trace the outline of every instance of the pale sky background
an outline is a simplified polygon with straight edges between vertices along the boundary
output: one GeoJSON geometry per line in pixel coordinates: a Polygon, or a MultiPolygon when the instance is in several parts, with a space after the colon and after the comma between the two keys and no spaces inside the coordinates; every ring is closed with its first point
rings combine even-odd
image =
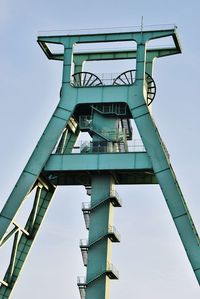
{"type": "MultiPolygon", "coordinates": [[[[200,159],[198,155],[200,148],[199,134],[200,124],[199,112],[200,96],[199,70],[200,62],[200,4],[198,0],[185,1],[131,0],[118,1],[110,0],[95,1],[87,0],[68,1],[60,0],[54,1],[0,0],[0,86],[1,90],[0,105],[0,134],[1,138],[0,157],[1,174],[0,181],[0,207],[4,204],[53,112],[58,102],[61,82],[62,63],[47,60],[37,43],[37,32],[41,30],[60,30],[78,28],[91,28],[140,25],[142,15],[144,18],[144,24],[177,24],[183,50],[183,54],[159,59],[155,64],[154,75],[157,85],[157,94],[154,103],[154,116],[160,132],[171,156],[171,161],[196,226],[200,232],[200,190],[199,173],[200,159]]],[[[198,285],[160,190],[158,186],[125,186],[116,188],[123,199],[123,208],[116,210],[115,225],[121,234],[121,243],[113,246],[113,263],[120,272],[120,281],[111,281],[111,299],[132,298],[142,299],[199,298],[200,293],[198,285]]],[[[78,240],[87,236],[81,211],[81,202],[88,200],[83,187],[64,187],[58,190],[11,298],[16,299],[56,299],[80,299],[75,277],[85,275],[78,240]]]]}

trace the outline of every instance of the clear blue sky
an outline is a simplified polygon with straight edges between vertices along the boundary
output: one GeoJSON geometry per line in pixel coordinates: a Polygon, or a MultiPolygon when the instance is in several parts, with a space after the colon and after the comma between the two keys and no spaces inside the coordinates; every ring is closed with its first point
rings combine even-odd
{"type": "MultiPolygon", "coordinates": [[[[141,0],[136,2],[131,0],[117,1],[111,0],[94,1],[88,0],[66,1],[62,0],[50,1],[0,0],[0,37],[1,41],[0,52],[0,85],[1,91],[0,108],[0,134],[1,138],[0,157],[1,174],[0,185],[0,208],[4,204],[16,181],[45,127],[59,99],[59,92],[61,81],[62,63],[47,60],[36,41],[38,30],[47,30],[141,25],[141,16],[144,16],[144,24],[177,24],[184,54],[161,59],[156,62],[154,72],[158,90],[154,105],[154,116],[162,137],[165,142],[171,157],[171,161],[176,173],[195,223],[200,232],[200,193],[199,182],[200,150],[199,131],[200,127],[199,108],[199,91],[200,41],[199,36],[200,20],[199,16],[200,4],[198,0],[193,0],[185,2],[169,0],[165,2],[155,0],[149,1],[141,0]]],[[[120,272],[120,280],[111,284],[111,299],[131,298],[144,299],[192,298],[197,299],[200,292],[194,275],[166,206],[164,199],[158,186],[131,186],[117,188],[124,202],[124,207],[116,211],[115,224],[122,236],[122,243],[113,246],[113,262],[120,272]]],[[[13,293],[12,299],[51,299],[80,298],[76,283],[76,276],[84,273],[79,246],[79,239],[87,236],[81,212],[81,202],[87,200],[84,189],[68,187],[58,190],[35,244],[13,293]]]]}

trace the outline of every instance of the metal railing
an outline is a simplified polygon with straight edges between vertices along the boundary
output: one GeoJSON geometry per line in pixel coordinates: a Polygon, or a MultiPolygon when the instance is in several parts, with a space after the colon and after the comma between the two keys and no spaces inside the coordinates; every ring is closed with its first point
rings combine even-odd
{"type": "Polygon", "coordinates": [[[134,141],[130,144],[126,144],[122,142],[105,142],[107,141],[100,142],[102,141],[96,142],[85,142],[81,143],[80,147],[78,147],[74,148],[72,152],[75,153],[108,153],[127,152],[145,152],[146,150],[141,140],[132,140],[134,141]]]}
{"type": "MultiPolygon", "coordinates": [[[[122,72],[118,72],[120,73],[95,73],[95,74],[101,82],[103,86],[117,85],[119,84],[114,84],[116,79],[122,72]]],[[[130,85],[134,83],[135,79],[135,72],[133,72],[131,76],[130,72],[126,77],[126,82],[121,82],[120,86],[121,85],[130,85]]],[[[80,77],[79,78],[78,87],[83,86],[81,87],[85,87],[85,80],[84,76],[80,77]]],[[[77,86],[77,82],[76,81],[72,76],[71,81],[71,85],[73,86],[77,86]]]]}
{"type": "Polygon", "coordinates": [[[112,190],[109,194],[104,197],[101,201],[97,200],[99,201],[93,201],[92,204],[90,208],[93,209],[100,205],[104,203],[109,199],[111,199],[111,203],[112,202],[114,201],[112,200],[115,196],[116,200],[120,203],[118,204],[122,206],[122,202],[121,198],[120,198],[118,193],[114,190],[112,190]]]}
{"type": "Polygon", "coordinates": [[[93,118],[89,115],[79,116],[79,125],[81,129],[91,130],[92,131],[106,139],[114,141],[125,140],[126,134],[127,136],[127,132],[126,130],[122,128],[121,130],[111,130],[109,131],[105,130],[101,130],[97,127],[95,126],[93,122],[93,118]]]}
{"type": "Polygon", "coordinates": [[[78,276],[77,279],[77,284],[80,285],[84,285],[82,286],[86,285],[86,277],[84,276],[78,276]]]}
{"type": "Polygon", "coordinates": [[[108,230],[108,234],[114,234],[119,241],[120,241],[121,237],[119,232],[117,230],[115,226],[111,225],[109,225],[108,230]]]}
{"type": "Polygon", "coordinates": [[[122,115],[126,115],[127,113],[127,105],[124,103],[118,103],[120,104],[114,103],[107,103],[103,104],[96,104],[92,105],[92,108],[100,112],[101,113],[106,114],[110,114],[122,115]]]}
{"type": "Polygon", "coordinates": [[[117,191],[115,190],[111,190],[109,196],[111,197],[115,197],[122,206],[122,200],[119,195],[117,191]]]}
{"type": "MultiPolygon", "coordinates": [[[[122,142],[102,141],[97,142],[99,141],[94,142],[90,141],[81,141],[77,143],[77,145],[67,149],[72,152],[69,154],[79,154],[100,153],[112,153],[133,152],[146,152],[146,150],[141,140],[139,139],[134,139],[136,140],[132,140],[129,144],[122,142]]],[[[59,152],[59,148],[57,147],[56,147],[52,154],[62,154],[62,152],[59,152]]]]}
{"type": "Polygon", "coordinates": [[[112,263],[108,262],[107,264],[106,271],[110,271],[114,273],[116,276],[117,277],[119,277],[119,272],[114,266],[112,263]]]}
{"type": "MultiPolygon", "coordinates": [[[[92,240],[91,244],[93,244],[96,240],[100,240],[98,239],[102,238],[108,234],[114,234],[119,241],[121,238],[120,234],[117,230],[115,226],[111,225],[110,226],[109,224],[108,229],[105,229],[101,231],[96,235],[95,236],[95,241],[93,242],[92,240]]],[[[86,248],[90,246],[89,241],[88,243],[88,239],[80,239],[80,240],[79,244],[81,248],[82,247],[86,248]]]]}
{"type": "Polygon", "coordinates": [[[80,239],[79,245],[81,246],[79,247],[88,247],[88,239],[80,239]]]}
{"type": "Polygon", "coordinates": [[[121,238],[119,233],[116,229],[115,226],[109,225],[108,228],[106,228],[102,230],[96,234],[95,233],[94,239],[90,241],[90,244],[88,241],[88,246],[90,246],[97,242],[108,235],[109,234],[114,234],[119,241],[120,241],[121,238]]]}
{"type": "MultiPolygon", "coordinates": [[[[113,85],[115,81],[115,80],[121,73],[121,72],[119,73],[98,73],[96,74],[101,81],[103,85],[113,85]]],[[[131,82],[131,84],[133,84],[135,80],[135,77],[131,77],[130,75],[128,76],[127,77],[127,81],[131,82]]],[[[129,83],[125,84],[123,85],[129,85],[127,84],[129,83]]]]}
{"type": "Polygon", "coordinates": [[[85,276],[78,276],[77,279],[77,284],[79,287],[86,288],[88,284],[105,273],[107,272],[111,272],[117,277],[119,277],[119,271],[115,268],[113,264],[109,262],[108,261],[105,268],[105,265],[102,265],[101,272],[94,277],[95,278],[88,282],[87,281],[85,276]]]}
{"type": "MultiPolygon", "coordinates": [[[[111,190],[109,194],[106,196],[105,197],[101,202],[97,201],[99,202],[95,202],[94,201],[93,206],[97,206],[95,205],[100,204],[107,200],[107,199],[115,197],[121,206],[122,204],[122,200],[119,195],[117,191],[113,190],[111,190]]],[[[91,207],[91,202],[82,202],[82,208],[83,212],[85,209],[86,211],[90,210],[92,206],[91,207]]]]}
{"type": "Polygon", "coordinates": [[[83,202],[82,205],[82,210],[90,210],[91,206],[91,203],[89,202],[83,202]]]}
{"type": "Polygon", "coordinates": [[[175,24],[158,24],[154,25],[149,24],[151,25],[134,26],[118,27],[114,27],[94,28],[72,29],[66,30],[58,30],[40,31],[38,32],[38,36],[63,36],[80,35],[84,35],[108,33],[112,34],[113,33],[121,33],[134,32],[149,31],[168,30],[175,29],[177,28],[175,24]]]}

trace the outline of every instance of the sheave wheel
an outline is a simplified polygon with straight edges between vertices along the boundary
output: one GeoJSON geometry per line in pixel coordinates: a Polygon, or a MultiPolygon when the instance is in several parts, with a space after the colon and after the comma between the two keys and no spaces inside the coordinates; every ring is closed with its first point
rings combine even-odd
{"type": "Polygon", "coordinates": [[[83,86],[101,86],[103,85],[101,80],[94,74],[89,72],[79,72],[72,75],[72,85],[76,87],[83,86]]]}
{"type": "MultiPolygon", "coordinates": [[[[125,72],[124,72],[121,74],[114,80],[113,85],[129,85],[133,84],[135,80],[135,76],[136,70],[129,70],[125,72]]],[[[147,104],[150,105],[154,99],[155,98],[156,90],[156,86],[155,82],[151,76],[147,73],[145,73],[146,77],[147,89],[147,104]]]]}

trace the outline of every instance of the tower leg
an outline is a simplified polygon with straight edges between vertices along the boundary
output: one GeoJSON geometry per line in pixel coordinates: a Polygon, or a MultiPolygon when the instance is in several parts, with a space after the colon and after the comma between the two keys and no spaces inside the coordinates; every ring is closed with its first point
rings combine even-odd
{"type": "Polygon", "coordinates": [[[0,241],[1,241],[7,229],[11,223],[21,205],[23,201],[34,185],[38,178],[45,164],[53,150],[58,140],[67,124],[71,114],[71,112],[62,108],[58,106],[55,111],[51,119],[30,158],[18,181],[8,199],[3,209],[0,214],[0,241]]]}
{"type": "MultiPolygon", "coordinates": [[[[11,231],[14,235],[14,239],[9,266],[0,287],[0,299],[8,299],[13,289],[22,268],[30,250],[42,222],[47,211],[55,190],[54,186],[49,187],[49,191],[39,185],[36,190],[35,198],[32,209],[24,229],[18,226],[14,222],[15,229],[11,231]]],[[[10,234],[1,241],[3,241],[0,246],[6,243],[6,241],[12,236],[10,234]]]]}
{"type": "Polygon", "coordinates": [[[153,169],[164,196],[172,217],[177,229],[188,257],[192,266],[194,272],[200,285],[200,242],[199,237],[190,214],[187,207],[185,200],[180,188],[174,172],[171,165],[167,151],[163,142],[160,136],[157,128],[145,104],[138,107],[134,107],[132,110],[132,114],[143,141],[144,145],[151,160],[152,161],[153,169]]]}

